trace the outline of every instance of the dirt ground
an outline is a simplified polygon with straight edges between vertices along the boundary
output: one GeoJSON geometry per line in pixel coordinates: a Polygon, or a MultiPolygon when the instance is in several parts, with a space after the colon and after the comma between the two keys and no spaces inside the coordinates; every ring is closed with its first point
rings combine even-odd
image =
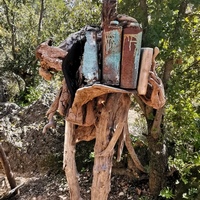
{"type": "MultiPolygon", "coordinates": [[[[69,190],[67,182],[65,176],[64,172],[55,173],[50,171],[53,166],[49,166],[49,171],[44,174],[34,173],[27,173],[31,168],[23,169],[23,173],[14,174],[18,186],[21,185],[19,189],[19,193],[16,197],[12,198],[6,198],[12,200],[69,200],[69,190]]],[[[109,194],[108,200],[141,200],[144,195],[148,195],[148,188],[147,179],[145,178],[141,181],[136,181],[127,176],[128,173],[130,174],[131,172],[127,172],[126,169],[121,170],[117,171],[121,173],[116,173],[114,169],[111,180],[111,190],[109,194]]],[[[22,156],[18,157],[14,153],[15,157],[10,157],[11,165],[14,172],[19,166],[21,161],[23,160],[25,166],[32,166],[33,169],[35,165],[38,166],[36,162],[39,160],[43,160],[42,154],[37,150],[40,149],[44,153],[52,150],[52,146],[57,145],[60,149],[56,149],[55,152],[62,151],[62,146],[59,139],[55,140],[57,135],[60,137],[58,133],[53,130],[45,136],[40,133],[40,131],[33,129],[33,133],[31,128],[27,135],[34,138],[31,138],[31,145],[27,151],[30,155],[27,159],[23,159],[22,156]],[[19,161],[18,166],[16,161],[19,161]],[[34,144],[33,141],[37,141],[34,144]],[[45,145],[45,148],[41,148],[45,145]],[[49,144],[48,146],[45,144],[49,144]],[[39,139],[40,143],[38,141],[39,139]]],[[[79,182],[81,190],[81,196],[83,200],[90,200],[92,180],[92,166],[89,170],[87,168],[80,172],[79,178],[79,182]]],[[[26,110],[26,119],[24,120],[22,119],[17,121],[23,122],[27,127],[27,124],[31,124],[31,127],[35,128],[35,123],[33,127],[32,122],[36,123],[36,121],[42,121],[46,112],[38,113],[30,109],[38,108],[38,105],[36,105],[26,110]],[[33,112],[36,116],[32,116],[33,112]],[[27,114],[31,112],[31,115],[27,114]]],[[[9,186],[5,178],[5,175],[1,173],[0,169],[0,200],[3,200],[6,195],[10,190],[9,186]]],[[[129,118],[130,132],[135,134],[138,133],[138,126],[142,127],[141,124],[137,124],[138,122],[133,126],[133,122],[135,121],[139,114],[136,115],[137,112],[130,110],[129,114],[129,118]]],[[[24,127],[24,124],[17,124],[17,127],[24,127]]],[[[46,107],[45,109],[38,109],[36,110],[46,111],[46,107]]],[[[57,131],[63,133],[62,129],[57,131]]],[[[82,157],[78,159],[82,162],[82,157]]],[[[145,130],[141,129],[141,133],[145,130]]],[[[39,101],[39,105],[42,105],[39,101]]],[[[13,114],[12,117],[16,115],[13,114]]],[[[17,151],[15,149],[13,152],[17,151]]],[[[4,129],[8,126],[5,126],[4,129]]],[[[24,140],[26,139],[24,136],[24,140]]]]}
{"type": "MultiPolygon", "coordinates": [[[[53,174],[39,175],[28,174],[25,176],[15,175],[17,181],[17,185],[24,184],[20,188],[19,193],[16,197],[7,199],[14,200],[69,200],[69,192],[67,183],[65,177],[64,173],[62,174],[56,174],[58,175],[53,174]]],[[[139,200],[142,195],[148,195],[148,186],[146,180],[138,182],[132,181],[127,177],[123,175],[112,175],[111,182],[111,189],[108,200],[139,200]]],[[[92,173],[88,171],[79,174],[79,182],[81,190],[81,195],[84,200],[89,200],[90,198],[91,192],[90,188],[92,183],[92,173]]],[[[2,196],[2,193],[9,190],[9,188],[5,180],[0,182],[0,196],[2,196]]],[[[0,177],[3,177],[3,174],[1,174],[0,177]]],[[[5,198],[0,198],[2,200],[5,198]]]]}

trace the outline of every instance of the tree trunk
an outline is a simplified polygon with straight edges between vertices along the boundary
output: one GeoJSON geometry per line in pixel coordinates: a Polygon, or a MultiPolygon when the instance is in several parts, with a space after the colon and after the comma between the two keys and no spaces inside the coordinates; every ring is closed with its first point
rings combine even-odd
{"type": "MultiPolygon", "coordinates": [[[[13,189],[16,187],[16,182],[12,173],[10,165],[8,160],[2,147],[1,142],[0,144],[0,160],[2,164],[4,171],[7,177],[8,181],[10,185],[10,188],[13,189]]],[[[17,194],[17,191],[16,192],[17,194]]]]}
{"type": "Polygon", "coordinates": [[[162,124],[162,120],[164,109],[165,108],[161,108],[157,110],[151,108],[147,111],[151,111],[150,112],[146,112],[146,116],[148,127],[148,133],[147,137],[148,145],[150,153],[149,174],[149,184],[150,192],[153,197],[158,197],[162,188],[163,188],[164,184],[166,180],[167,164],[167,152],[164,140],[164,134],[161,128],[162,124]]]}
{"type": "Polygon", "coordinates": [[[157,110],[144,104],[139,97],[139,96],[135,95],[135,99],[139,104],[146,118],[148,128],[148,132],[147,136],[148,146],[150,154],[149,173],[149,187],[151,195],[156,199],[159,195],[164,185],[166,180],[167,164],[168,159],[167,156],[167,150],[165,144],[164,137],[164,133],[162,127],[164,108],[157,109],[157,110]]]}
{"type": "Polygon", "coordinates": [[[150,192],[153,197],[158,197],[164,185],[166,180],[167,162],[166,147],[162,138],[163,137],[155,139],[152,135],[150,135],[147,137],[148,143],[148,147],[150,152],[149,175],[149,184],[150,192]]]}
{"type": "Polygon", "coordinates": [[[70,199],[73,200],[81,200],[79,183],[78,182],[78,177],[75,159],[76,144],[74,143],[75,125],[67,121],[65,123],[65,133],[64,152],[64,162],[63,160],[64,168],[65,172],[69,188],[70,195],[70,199]]]}
{"type": "Polygon", "coordinates": [[[96,132],[96,141],[94,150],[95,154],[95,157],[93,171],[93,179],[91,195],[91,200],[107,200],[110,189],[112,162],[114,151],[114,147],[118,139],[122,133],[123,129],[125,125],[128,113],[130,103],[130,99],[129,95],[125,94],[115,93],[107,95],[107,99],[104,106],[101,111],[101,113],[97,121],[96,132]]]}

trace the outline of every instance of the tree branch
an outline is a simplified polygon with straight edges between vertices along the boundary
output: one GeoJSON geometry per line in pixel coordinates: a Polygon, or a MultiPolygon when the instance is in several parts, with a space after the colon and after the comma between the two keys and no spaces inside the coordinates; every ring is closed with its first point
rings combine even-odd
{"type": "Polygon", "coordinates": [[[42,27],[42,23],[44,11],[45,10],[44,5],[44,0],[41,0],[41,5],[40,14],[38,28],[38,36],[37,43],[39,44],[41,33],[42,27]]]}
{"type": "Polygon", "coordinates": [[[145,34],[148,27],[149,26],[148,21],[148,10],[147,1],[145,0],[140,0],[140,5],[143,17],[143,30],[144,34],[145,34]]]}
{"type": "MultiPolygon", "coordinates": [[[[3,0],[3,1],[5,8],[5,13],[8,25],[9,25],[11,32],[11,41],[12,51],[13,59],[17,58],[16,57],[15,51],[16,39],[16,35],[15,31],[16,33],[16,28],[14,24],[15,23],[12,23],[9,16],[9,10],[8,6],[5,1],[6,0],[3,0]]],[[[11,9],[11,14],[13,18],[13,22],[14,22],[14,14],[12,10],[11,9]]]]}

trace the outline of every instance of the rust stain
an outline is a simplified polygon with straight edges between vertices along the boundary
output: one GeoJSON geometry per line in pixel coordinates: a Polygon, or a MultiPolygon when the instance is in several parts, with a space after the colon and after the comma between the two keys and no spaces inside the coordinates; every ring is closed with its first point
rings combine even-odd
{"type": "Polygon", "coordinates": [[[121,68],[121,73],[120,86],[121,88],[132,89],[136,89],[137,87],[138,78],[139,64],[140,58],[141,44],[142,34],[142,30],[138,23],[133,26],[129,27],[128,27],[124,29],[123,38],[122,57],[121,68]]]}
{"type": "Polygon", "coordinates": [[[121,50],[121,43],[122,27],[113,25],[109,25],[111,26],[106,27],[103,32],[103,71],[102,75],[103,79],[103,83],[109,85],[119,85],[120,75],[120,70],[121,50]]]}

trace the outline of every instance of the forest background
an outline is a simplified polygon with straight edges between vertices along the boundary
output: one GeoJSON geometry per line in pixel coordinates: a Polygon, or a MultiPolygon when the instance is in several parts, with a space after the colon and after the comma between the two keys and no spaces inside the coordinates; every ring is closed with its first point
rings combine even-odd
{"type": "MultiPolygon", "coordinates": [[[[178,171],[180,177],[176,180],[182,182],[185,189],[182,193],[182,197],[186,199],[194,199],[200,191],[199,171],[200,167],[200,86],[199,78],[200,76],[199,68],[200,64],[200,4],[199,0],[167,0],[163,1],[159,0],[120,0],[118,4],[118,13],[129,15],[137,19],[142,25],[144,31],[142,47],[159,47],[160,51],[157,61],[159,63],[158,72],[165,85],[167,101],[165,108],[164,122],[162,127],[165,133],[165,139],[168,150],[168,156],[169,168],[175,167],[178,171]]],[[[59,45],[68,35],[77,31],[81,28],[88,24],[100,24],[101,8],[101,2],[96,0],[75,1],[37,0],[1,0],[0,5],[0,69],[1,83],[0,87],[2,95],[1,102],[7,101],[16,103],[21,106],[29,105],[41,97],[45,91],[41,83],[45,81],[38,74],[38,70],[39,64],[35,57],[35,50],[38,45],[49,38],[53,38],[54,42],[54,46],[59,45]],[[12,77],[12,81],[8,82],[4,84],[3,80],[6,77],[12,77]]],[[[163,196],[173,197],[174,191],[169,186],[163,189],[163,196]]]]}

